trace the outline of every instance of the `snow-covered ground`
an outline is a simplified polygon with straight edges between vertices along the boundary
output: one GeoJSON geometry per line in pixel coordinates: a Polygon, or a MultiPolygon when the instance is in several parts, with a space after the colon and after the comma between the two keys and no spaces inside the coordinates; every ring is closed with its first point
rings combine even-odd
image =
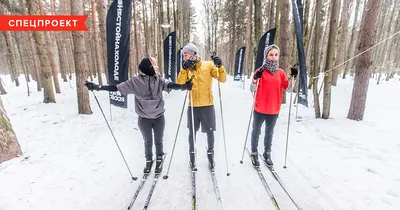
{"type": "MultiPolygon", "coordinates": [[[[0,164],[0,210],[17,210],[22,209],[51,210],[89,209],[106,210],[125,209],[140,181],[131,181],[130,176],[92,93],[90,93],[92,115],[78,115],[75,82],[62,83],[62,93],[56,95],[57,104],[42,104],[42,93],[36,91],[35,82],[30,82],[31,96],[27,97],[25,80],[21,77],[21,87],[15,87],[9,76],[1,75],[8,94],[1,97],[23,150],[23,156],[0,164]]],[[[400,85],[398,78],[378,85],[371,79],[364,121],[357,122],[346,119],[351,96],[352,79],[339,80],[338,86],[333,88],[331,120],[315,119],[310,91],[310,108],[300,106],[298,110],[299,121],[295,120],[296,106],[292,107],[287,168],[283,170],[289,105],[282,105],[282,110],[276,127],[273,144],[273,158],[276,169],[293,197],[303,209],[357,209],[362,210],[371,209],[400,209],[400,130],[397,123],[400,116],[400,100],[398,92],[400,85]]],[[[274,209],[246,153],[243,164],[239,163],[241,156],[252,103],[251,95],[247,87],[243,90],[238,83],[230,79],[221,87],[229,169],[231,176],[227,177],[222,133],[221,114],[217,83],[214,83],[214,98],[217,117],[216,148],[216,172],[224,209],[274,209]]],[[[185,109],[168,180],[160,179],[151,200],[149,209],[189,209],[191,204],[190,171],[188,165],[188,147],[185,109]]],[[[144,163],[143,141],[137,126],[137,118],[133,106],[133,97],[129,97],[129,109],[112,107],[112,121],[110,117],[110,108],[106,92],[95,92],[133,174],[140,177],[144,163]]],[[[199,133],[197,137],[198,158],[197,189],[197,209],[218,209],[207,163],[205,134],[199,133]]],[[[165,94],[166,108],[165,152],[169,153],[166,159],[163,175],[167,172],[168,166],[185,94],[182,90],[165,94]]],[[[296,209],[284,192],[264,166],[264,174],[282,210],[296,209]]],[[[151,176],[132,209],[142,209],[152,181],[151,176]]]]}

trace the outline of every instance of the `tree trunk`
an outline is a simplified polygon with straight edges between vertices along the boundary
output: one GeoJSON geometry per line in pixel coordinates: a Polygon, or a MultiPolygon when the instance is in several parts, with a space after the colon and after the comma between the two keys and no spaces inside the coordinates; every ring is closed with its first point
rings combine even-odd
{"type": "MultiPolygon", "coordinates": [[[[99,38],[98,40],[99,35],[97,30],[97,26],[96,22],[97,18],[97,14],[95,8],[95,4],[94,0],[91,0],[92,8],[92,18],[93,24],[95,51],[95,58],[97,69],[96,67],[97,72],[99,85],[103,85],[102,75],[104,64],[102,63],[103,61],[100,49],[99,38]]],[[[106,61],[105,59],[104,61],[106,61]]]]}
{"type": "MultiPolygon", "coordinates": [[[[147,19],[148,21],[147,12],[146,5],[145,1],[142,1],[142,8],[144,20],[143,22],[144,26],[144,31],[145,33],[149,33],[148,28],[148,24],[147,19]]],[[[149,56],[149,44],[147,39],[144,39],[145,47],[145,55],[146,53],[145,57],[149,56]]]]}
{"type": "Polygon", "coordinates": [[[50,36],[49,32],[45,32],[46,42],[49,58],[51,66],[51,69],[53,77],[54,84],[56,92],[57,93],[61,93],[58,76],[58,71],[55,59],[52,41],[50,37],[50,36]]]}
{"type": "MultiPolygon", "coordinates": [[[[346,42],[347,44],[348,28],[348,0],[342,0],[343,3],[342,6],[341,22],[339,32],[339,38],[337,41],[338,43],[336,57],[335,62],[335,66],[341,65],[344,61],[345,57],[345,49],[347,49],[346,42]]],[[[337,85],[337,81],[339,73],[343,71],[343,65],[339,67],[337,67],[334,71],[333,69],[332,81],[332,85],[335,86],[337,85]]]]}
{"type": "MultiPolygon", "coordinates": [[[[384,69],[385,69],[385,73],[389,73],[387,70],[389,66],[387,61],[389,52],[390,51],[392,46],[393,46],[393,42],[391,43],[388,42],[390,41],[386,41],[381,48],[382,51],[380,53],[379,58],[376,62],[375,61],[373,66],[375,66],[375,63],[378,64],[378,65],[381,70],[384,69]]],[[[396,8],[398,8],[397,3],[398,5],[398,0],[397,2],[395,1],[390,15],[385,34],[385,38],[390,36],[393,33],[391,32],[395,25],[393,22],[395,14],[396,8]]],[[[383,24],[381,25],[387,25],[385,24],[381,23],[383,24]]],[[[372,72],[374,69],[373,67],[372,72]]]]}
{"type": "Polygon", "coordinates": [[[326,62],[325,69],[324,86],[323,109],[322,118],[325,119],[329,119],[330,114],[331,98],[331,90],[332,76],[332,72],[331,70],[333,66],[334,62],[334,56],[335,48],[337,37],[338,26],[339,6],[340,0],[333,0],[332,5],[332,11],[330,19],[330,24],[328,44],[326,62]]]}
{"type": "Polygon", "coordinates": [[[3,85],[3,82],[1,78],[0,79],[0,95],[4,95],[7,94],[7,93],[3,85]]]}
{"type": "MultiPolygon", "coordinates": [[[[304,43],[304,47],[306,47],[308,46],[310,29],[309,25],[309,21],[310,1],[308,0],[304,0],[304,7],[303,24],[303,31],[304,43]]],[[[312,19],[313,19],[312,15],[311,18],[312,19]]]]}
{"type": "MultiPolygon", "coordinates": [[[[354,53],[355,43],[355,38],[357,37],[356,32],[357,34],[357,24],[356,24],[358,17],[359,12],[359,8],[361,0],[355,0],[356,2],[355,13],[353,21],[353,25],[352,32],[348,49],[347,54],[346,60],[348,60],[352,57],[354,53]]],[[[342,76],[342,79],[345,79],[350,69],[352,61],[348,61],[346,64],[345,69],[342,76]]]]}
{"type": "Polygon", "coordinates": [[[8,59],[10,62],[11,78],[12,76],[13,81],[15,81],[15,84],[18,88],[20,84],[17,69],[15,55],[16,55],[14,51],[14,46],[11,35],[11,32],[7,31],[5,32],[4,32],[6,36],[6,41],[8,53],[8,59]]]}
{"type": "MultiPolygon", "coordinates": [[[[46,48],[48,52],[48,58],[50,61],[51,73],[52,71],[54,85],[56,92],[57,93],[61,93],[58,77],[58,71],[55,59],[53,45],[51,37],[49,33],[50,32],[44,32],[46,45],[46,48]]],[[[41,0],[38,0],[39,6],[40,14],[45,15],[45,14],[41,0]]]]}
{"type": "MultiPolygon", "coordinates": [[[[369,76],[371,72],[372,58],[372,51],[367,51],[360,56],[357,61],[356,66],[356,70],[350,106],[347,118],[358,121],[363,120],[369,82],[369,76]]],[[[381,0],[368,0],[367,9],[363,16],[361,24],[361,31],[362,31],[358,48],[360,53],[374,45],[374,38],[376,34],[377,23],[379,11],[379,7],[381,0]]]]}
{"type": "MultiPolygon", "coordinates": [[[[170,13],[170,0],[167,0],[167,23],[170,24],[171,24],[170,13]]],[[[171,31],[171,27],[169,27],[168,30],[168,35],[171,31]]],[[[162,0],[161,2],[163,2],[162,0]]]]}
{"type": "MultiPolygon", "coordinates": [[[[290,63],[290,35],[291,37],[289,26],[290,28],[289,11],[290,6],[289,4],[289,0],[280,0],[280,20],[279,25],[280,29],[279,34],[279,41],[280,54],[279,67],[286,71],[290,70],[289,69],[290,63]]],[[[282,103],[285,104],[286,102],[286,91],[284,91],[283,94],[282,103]]]]}
{"type": "MultiPolygon", "coordinates": [[[[56,103],[55,98],[53,86],[52,82],[51,71],[50,63],[46,46],[45,35],[45,33],[40,31],[35,31],[33,32],[37,47],[41,68],[41,77],[42,85],[44,89],[44,103],[56,103]]],[[[39,15],[40,13],[37,7],[36,0],[28,0],[29,6],[29,11],[30,15],[39,15]]]]}
{"type": "MultiPolygon", "coordinates": [[[[42,91],[42,87],[41,74],[40,65],[38,61],[39,59],[37,57],[37,51],[35,47],[34,39],[30,38],[29,41],[30,52],[32,53],[32,57],[34,65],[34,72],[36,80],[37,86],[37,91],[42,91]]],[[[33,34],[32,35],[33,37],[33,34]]]]}
{"type": "MultiPolygon", "coordinates": [[[[174,27],[175,32],[178,28],[177,17],[176,1],[178,0],[172,0],[173,6],[173,11],[174,27]]],[[[179,43],[179,40],[178,41],[179,43]]]]}
{"type": "Polygon", "coordinates": [[[66,72],[68,72],[69,67],[67,63],[67,56],[65,50],[65,45],[64,41],[61,40],[61,36],[59,33],[57,37],[58,46],[60,47],[59,50],[60,66],[61,76],[64,82],[68,82],[66,72]]]}
{"type": "MultiPolygon", "coordinates": [[[[400,40],[399,36],[397,36],[393,38],[392,50],[390,53],[389,57],[390,67],[392,69],[396,68],[396,62],[400,59],[397,59],[399,54],[397,53],[400,52],[400,40]]],[[[400,9],[397,16],[396,23],[395,32],[399,31],[400,29],[400,9]]]]}
{"type": "MultiPolygon", "coordinates": [[[[131,24],[130,29],[130,39],[132,43],[129,47],[130,47],[129,54],[129,62],[128,77],[131,78],[134,74],[134,70],[136,66],[135,63],[135,53],[137,56],[137,52],[135,52],[135,44],[134,46],[135,40],[135,33],[136,33],[134,28],[135,28],[136,21],[134,21],[135,17],[135,11],[134,13],[133,11],[131,18],[132,19],[133,19],[130,24],[131,24]]],[[[134,7],[135,3],[133,1],[132,4],[132,8],[130,8],[134,11],[134,7]]]]}
{"type": "MultiPolygon", "coordinates": [[[[68,58],[66,50],[67,50],[65,41],[67,41],[64,38],[64,33],[58,33],[57,35],[56,33],[57,44],[59,47],[58,54],[59,52],[60,68],[61,76],[64,82],[66,82],[68,81],[67,77],[67,73],[71,71],[68,69],[72,68],[68,65],[68,58]]],[[[66,0],[62,0],[59,7],[58,12],[59,15],[64,15],[68,13],[68,10],[66,6],[66,0]]]]}
{"type": "MultiPolygon", "coordinates": [[[[15,36],[17,47],[18,52],[21,63],[21,67],[22,67],[26,82],[27,89],[27,93],[28,97],[30,96],[29,79],[29,75],[27,73],[27,69],[26,64],[23,60],[23,57],[27,57],[27,56],[22,54],[21,47],[21,43],[25,43],[25,40],[22,40],[21,33],[17,34],[15,34],[15,36]]],[[[25,51],[26,53],[26,50],[25,51]]]]}
{"type": "Polygon", "coordinates": [[[68,61],[69,65],[70,69],[69,67],[70,72],[69,79],[72,80],[72,74],[76,72],[75,65],[75,63],[73,51],[73,42],[71,34],[71,32],[67,32],[69,33],[65,34],[67,42],[66,44],[67,46],[67,51],[66,51],[68,55],[69,60],[68,61]]]}
{"type": "Polygon", "coordinates": [[[313,73],[314,77],[313,84],[314,107],[315,115],[316,119],[321,117],[320,104],[319,99],[318,84],[319,66],[318,59],[320,52],[319,53],[320,47],[319,49],[320,43],[319,39],[320,37],[320,29],[321,29],[320,25],[321,21],[320,17],[321,9],[322,4],[321,3],[322,0],[316,0],[316,8],[315,6],[316,14],[316,21],[315,32],[314,41],[315,39],[313,62],[313,73]]]}
{"type": "Polygon", "coordinates": [[[140,40],[140,27],[137,27],[137,21],[138,13],[137,13],[135,1],[135,2],[131,3],[133,4],[133,12],[134,30],[134,39],[135,51],[134,55],[136,55],[136,61],[134,67],[134,74],[138,74],[137,69],[138,69],[139,59],[140,55],[139,57],[140,52],[141,52],[139,47],[138,40],[140,40]]]}
{"type": "MultiPolygon", "coordinates": [[[[104,61],[105,62],[100,65],[103,65],[104,72],[106,76],[107,84],[109,80],[108,77],[107,49],[106,30],[106,19],[108,7],[108,3],[107,0],[100,0],[97,2],[97,11],[99,15],[98,22],[99,20],[99,26],[100,34],[101,42],[100,40],[101,46],[101,51],[102,61],[104,61]]],[[[136,2],[137,1],[133,1],[132,3],[136,2]]]]}
{"type": "MultiPolygon", "coordinates": [[[[381,5],[380,8],[381,11],[379,17],[378,23],[382,23],[377,26],[377,32],[376,41],[378,41],[382,40],[387,37],[387,32],[389,28],[392,28],[386,24],[384,24],[386,19],[390,18],[388,16],[390,12],[390,9],[392,0],[384,0],[381,5]]],[[[372,71],[377,74],[377,73],[381,74],[382,70],[379,65],[381,65],[382,55],[384,50],[384,46],[387,42],[382,43],[382,44],[377,46],[373,53],[373,60],[378,62],[373,62],[372,71]]],[[[377,85],[378,83],[379,85],[379,79],[378,81],[377,85]]]]}
{"type": "Polygon", "coordinates": [[[0,121],[1,119],[0,128],[0,163],[4,162],[18,156],[22,155],[22,153],[20,145],[16,136],[13,130],[12,126],[4,108],[1,98],[0,99],[0,121]]]}
{"type": "MultiPolygon", "coordinates": [[[[219,17],[217,8],[220,7],[217,5],[220,5],[220,2],[217,4],[216,0],[214,0],[214,16],[213,20],[214,24],[213,23],[214,29],[214,47],[213,51],[216,53],[218,53],[217,50],[218,48],[217,43],[217,28],[219,28],[219,23],[218,21],[219,17]]],[[[260,2],[260,6],[259,10],[261,11],[261,4],[260,2]]],[[[190,29],[188,32],[189,32],[188,34],[190,33],[190,29]]],[[[190,16],[187,18],[190,19],[190,16]]],[[[256,0],[254,1],[258,1],[260,0],[256,0]]],[[[260,17],[260,21],[261,23],[261,19],[260,17]]],[[[190,11],[190,10],[191,9],[187,10],[190,11]]],[[[188,27],[189,29],[191,28],[189,27],[188,27]]]]}
{"type": "MultiPolygon", "coordinates": [[[[162,33],[161,23],[162,24],[165,22],[164,17],[164,13],[163,0],[159,0],[158,7],[157,5],[158,11],[158,21],[156,25],[158,34],[157,32],[158,50],[158,66],[160,66],[162,70],[166,67],[164,67],[163,58],[164,58],[163,53],[163,40],[166,35],[167,34],[162,33]]],[[[163,76],[164,71],[159,71],[160,75],[163,76]]]]}
{"type": "Polygon", "coordinates": [[[271,4],[270,2],[270,9],[269,24],[269,28],[268,30],[274,27],[275,27],[275,23],[274,19],[275,13],[274,15],[275,7],[275,0],[270,0],[271,4]]]}
{"type": "Polygon", "coordinates": [[[329,7],[323,8],[323,11],[325,11],[325,13],[323,13],[322,19],[324,20],[323,25],[323,29],[321,38],[322,44],[321,49],[326,49],[322,51],[321,50],[320,60],[324,62],[321,62],[320,65],[320,69],[325,69],[327,56],[327,51],[329,35],[330,22],[329,20],[331,16],[332,10],[332,4],[331,4],[327,6],[329,7]]]}
{"type": "Polygon", "coordinates": [[[311,89],[314,83],[314,78],[313,80],[315,70],[317,71],[320,69],[314,69],[314,66],[310,64],[313,63],[314,58],[312,52],[312,47],[314,43],[315,45],[315,37],[316,25],[315,27],[316,14],[315,9],[316,11],[316,7],[315,6],[312,12],[312,18],[310,26],[309,41],[306,48],[306,64],[308,71],[309,78],[309,82],[308,89],[311,89]]]}
{"type": "Polygon", "coordinates": [[[276,34],[274,39],[274,43],[279,46],[280,46],[279,40],[280,28],[280,14],[281,0],[276,0],[276,6],[275,10],[276,12],[275,16],[275,20],[276,34]]]}
{"type": "MultiPolygon", "coordinates": [[[[254,55],[257,55],[258,44],[256,44],[261,38],[263,34],[263,30],[264,31],[262,26],[263,26],[261,17],[262,15],[261,0],[254,0],[254,29],[255,37],[254,35],[256,47],[254,49],[254,55]]],[[[256,68],[258,68],[257,66],[256,68]]]]}
{"type": "Polygon", "coordinates": [[[230,64],[228,68],[229,75],[234,73],[235,59],[236,51],[238,50],[237,46],[242,47],[242,43],[237,43],[236,30],[236,22],[237,14],[238,0],[234,0],[233,2],[232,11],[233,16],[232,19],[232,24],[230,32],[231,32],[231,38],[229,47],[230,47],[229,53],[230,59],[230,64]]]}
{"type": "Polygon", "coordinates": [[[251,63],[252,61],[250,51],[251,53],[252,47],[252,25],[251,20],[252,22],[253,8],[253,0],[248,0],[248,8],[249,8],[246,19],[247,19],[247,27],[246,42],[245,61],[245,67],[247,68],[247,72],[248,78],[249,79],[253,71],[251,68],[251,63]]]}
{"type": "MultiPolygon", "coordinates": [[[[78,114],[92,114],[89,101],[89,96],[88,89],[84,85],[86,80],[88,76],[89,71],[86,56],[86,50],[85,45],[84,32],[79,31],[72,32],[74,47],[74,55],[76,74],[76,83],[78,102],[78,114]]],[[[83,11],[82,4],[82,0],[71,0],[71,15],[83,15],[83,11]]]]}
{"type": "MultiPolygon", "coordinates": [[[[27,54],[28,51],[29,53],[29,48],[30,42],[28,42],[29,40],[29,32],[25,32],[23,33],[19,33],[15,35],[20,36],[20,40],[22,40],[23,41],[18,41],[19,43],[17,44],[22,44],[22,52],[24,52],[24,56],[23,57],[21,53],[21,61],[23,65],[25,64],[24,74],[27,81],[28,82],[30,82],[29,71],[30,69],[34,69],[32,63],[32,62],[27,54]]],[[[26,8],[25,0],[20,0],[19,3],[21,8],[26,8]]],[[[24,10],[22,10],[22,15],[26,15],[26,11],[24,10]]],[[[29,95],[29,85],[27,85],[28,87],[28,97],[29,95]]]]}

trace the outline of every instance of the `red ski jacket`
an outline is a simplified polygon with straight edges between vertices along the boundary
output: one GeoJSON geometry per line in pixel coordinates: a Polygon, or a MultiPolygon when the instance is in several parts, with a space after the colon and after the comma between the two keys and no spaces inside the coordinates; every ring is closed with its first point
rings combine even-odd
{"type": "MultiPolygon", "coordinates": [[[[283,69],[278,68],[275,74],[273,74],[267,70],[264,71],[261,78],[258,81],[258,87],[255,98],[254,110],[260,113],[265,114],[279,114],[281,107],[283,90],[288,88],[289,82],[285,72],[283,69]]],[[[256,72],[260,70],[260,68],[256,70],[256,72]]]]}

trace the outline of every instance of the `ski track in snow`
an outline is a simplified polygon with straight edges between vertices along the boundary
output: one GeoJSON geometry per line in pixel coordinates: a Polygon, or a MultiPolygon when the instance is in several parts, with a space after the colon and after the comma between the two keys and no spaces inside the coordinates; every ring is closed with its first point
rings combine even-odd
{"type": "MultiPolygon", "coordinates": [[[[132,181],[92,93],[90,92],[92,115],[77,115],[76,89],[67,83],[61,83],[62,94],[56,94],[56,104],[42,104],[43,92],[36,92],[36,83],[30,82],[31,96],[27,97],[25,80],[20,76],[21,86],[16,88],[9,76],[2,75],[8,95],[1,95],[6,110],[21,145],[24,154],[20,157],[0,164],[0,210],[36,209],[40,210],[55,209],[61,210],[78,209],[92,209],[105,210],[126,209],[140,181],[144,164],[143,140],[137,126],[137,117],[133,107],[133,97],[129,96],[128,109],[112,107],[112,120],[110,120],[110,108],[106,92],[95,92],[134,176],[138,176],[138,181],[132,181]]],[[[400,144],[397,137],[400,133],[396,125],[399,118],[400,100],[395,90],[399,90],[400,83],[394,80],[377,85],[371,79],[364,121],[357,122],[346,119],[351,97],[352,79],[338,80],[338,87],[332,87],[333,101],[330,120],[314,119],[311,91],[309,91],[309,108],[300,105],[298,114],[302,120],[295,121],[296,107],[292,107],[287,167],[283,170],[289,105],[284,103],[275,130],[272,155],[276,170],[296,202],[304,209],[361,209],[400,209],[400,167],[400,144]]],[[[217,81],[213,86],[217,126],[215,149],[216,175],[224,209],[275,209],[251,164],[248,154],[244,154],[244,164],[240,163],[252,102],[247,80],[245,90],[229,76],[227,83],[221,85],[225,129],[230,177],[226,176],[226,169],[221,120],[221,113],[217,81]]],[[[191,204],[191,190],[186,121],[186,105],[168,179],[159,179],[148,209],[189,209],[191,204]]],[[[197,132],[197,209],[218,209],[206,155],[206,134],[197,132]]],[[[183,91],[174,91],[169,94],[165,93],[166,109],[166,128],[164,136],[164,149],[167,154],[162,176],[166,174],[185,94],[183,91]]],[[[282,210],[296,209],[269,171],[262,165],[264,175],[282,210]]],[[[155,173],[151,173],[132,209],[143,209],[155,173]]],[[[259,152],[263,152],[263,133],[260,137],[259,152]]],[[[250,146],[250,128],[247,145],[250,146]]],[[[74,87],[76,81],[70,81],[74,87]]]]}

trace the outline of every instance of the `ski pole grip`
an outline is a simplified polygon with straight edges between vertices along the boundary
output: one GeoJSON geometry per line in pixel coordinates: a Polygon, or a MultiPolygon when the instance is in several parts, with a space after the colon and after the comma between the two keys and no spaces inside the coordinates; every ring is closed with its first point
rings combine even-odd
{"type": "Polygon", "coordinates": [[[192,75],[190,79],[189,80],[191,83],[192,81],[195,76],[196,75],[192,75]]]}

